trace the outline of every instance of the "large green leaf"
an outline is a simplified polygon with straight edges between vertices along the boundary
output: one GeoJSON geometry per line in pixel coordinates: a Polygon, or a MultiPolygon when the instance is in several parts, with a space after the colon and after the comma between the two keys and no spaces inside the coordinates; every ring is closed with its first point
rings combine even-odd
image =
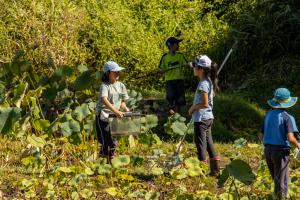
{"type": "Polygon", "coordinates": [[[117,168],[128,165],[129,163],[130,165],[130,156],[126,155],[119,155],[119,156],[114,158],[112,161],[112,165],[116,168],[117,168]]]}
{"type": "Polygon", "coordinates": [[[65,65],[63,66],[62,66],[57,69],[56,68],[55,75],[59,77],[67,76],[71,76],[73,73],[73,69],[70,67],[66,65],[65,65]]]}
{"type": "Polygon", "coordinates": [[[69,120],[60,124],[60,125],[63,135],[67,137],[72,135],[73,134],[79,133],[81,131],[79,122],[78,122],[73,119],[69,119],[69,120]]]}
{"type": "Polygon", "coordinates": [[[74,86],[77,92],[78,91],[85,90],[85,89],[89,89],[92,85],[94,81],[93,72],[92,70],[90,70],[83,72],[74,82],[74,86]]]}
{"type": "Polygon", "coordinates": [[[175,134],[180,135],[184,135],[184,134],[187,129],[187,127],[184,122],[174,121],[176,122],[172,123],[171,128],[175,134]]]}
{"type": "Polygon", "coordinates": [[[21,103],[22,101],[25,96],[25,93],[28,86],[28,83],[26,82],[20,82],[14,89],[13,94],[14,92],[14,98],[13,96],[12,101],[19,109],[21,105],[21,103]]]}
{"type": "Polygon", "coordinates": [[[179,180],[182,179],[186,178],[188,175],[188,171],[186,169],[182,168],[176,169],[177,168],[173,169],[172,168],[171,173],[172,177],[179,180]]]}
{"type": "Polygon", "coordinates": [[[189,176],[193,177],[201,175],[204,175],[204,173],[202,169],[198,166],[194,166],[196,167],[192,167],[188,169],[188,172],[189,176]]]}
{"type": "Polygon", "coordinates": [[[32,146],[36,147],[43,148],[46,143],[46,141],[41,137],[37,137],[37,136],[33,134],[34,135],[29,135],[27,136],[27,140],[32,146]]]}
{"type": "Polygon", "coordinates": [[[98,169],[98,174],[103,175],[110,173],[112,167],[110,166],[112,165],[106,164],[102,165],[100,165],[98,169]]]}
{"type": "Polygon", "coordinates": [[[8,108],[1,108],[0,111],[0,133],[5,134],[6,134],[10,133],[15,123],[16,122],[17,122],[20,117],[20,112],[22,111],[18,108],[14,107],[10,107],[8,108]]]}
{"type": "Polygon", "coordinates": [[[85,103],[81,105],[75,108],[75,109],[72,113],[73,118],[79,121],[80,122],[84,119],[89,115],[91,114],[91,112],[89,108],[88,104],[85,103]]]}
{"type": "Polygon", "coordinates": [[[72,135],[68,137],[68,140],[71,144],[78,145],[82,143],[82,134],[78,133],[74,133],[76,134],[72,134],[72,135]]]}
{"type": "Polygon", "coordinates": [[[251,167],[245,162],[243,160],[237,159],[238,160],[233,160],[230,164],[226,166],[227,169],[229,174],[237,179],[247,185],[249,185],[255,180],[255,176],[252,171],[251,167]]]}
{"type": "Polygon", "coordinates": [[[191,157],[186,159],[185,158],[184,162],[187,168],[191,168],[196,167],[198,166],[199,168],[200,162],[198,159],[199,158],[193,157],[191,157]]]}

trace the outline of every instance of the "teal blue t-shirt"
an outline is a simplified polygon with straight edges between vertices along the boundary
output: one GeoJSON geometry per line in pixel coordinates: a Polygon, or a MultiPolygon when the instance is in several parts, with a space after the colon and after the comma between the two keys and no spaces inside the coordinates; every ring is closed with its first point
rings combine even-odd
{"type": "Polygon", "coordinates": [[[203,103],[203,98],[202,100],[201,92],[204,92],[208,94],[208,108],[202,109],[197,110],[193,112],[192,117],[194,122],[200,122],[204,120],[214,119],[213,110],[212,112],[213,106],[213,87],[212,83],[210,79],[203,79],[205,80],[201,80],[198,85],[196,90],[195,95],[193,102],[193,105],[195,105],[203,103]]]}
{"type": "Polygon", "coordinates": [[[287,134],[290,133],[297,133],[299,132],[297,127],[295,121],[294,117],[287,113],[285,110],[281,109],[276,109],[268,112],[264,118],[263,127],[262,134],[263,132],[263,143],[266,145],[278,145],[287,147],[291,147],[290,143],[287,138],[287,134]]]}

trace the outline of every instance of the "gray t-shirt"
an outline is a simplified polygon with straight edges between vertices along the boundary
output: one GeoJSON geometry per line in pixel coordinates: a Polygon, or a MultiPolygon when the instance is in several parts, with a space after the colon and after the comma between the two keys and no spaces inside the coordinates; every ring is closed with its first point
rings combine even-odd
{"type": "Polygon", "coordinates": [[[124,100],[130,99],[129,98],[126,88],[124,84],[118,81],[116,81],[116,82],[112,84],[110,83],[102,83],[100,87],[99,96],[99,98],[96,107],[96,114],[99,115],[104,108],[107,112],[108,111],[110,110],[103,104],[102,99],[102,98],[106,96],[111,104],[118,110],[120,109],[121,103],[124,100]]]}
{"type": "Polygon", "coordinates": [[[194,122],[200,122],[204,120],[213,119],[214,119],[213,112],[212,113],[213,105],[213,87],[212,83],[210,79],[207,79],[200,81],[198,85],[196,90],[195,95],[193,102],[193,105],[201,104],[203,101],[201,94],[202,91],[208,94],[208,108],[202,109],[197,110],[193,112],[192,117],[194,122]]]}

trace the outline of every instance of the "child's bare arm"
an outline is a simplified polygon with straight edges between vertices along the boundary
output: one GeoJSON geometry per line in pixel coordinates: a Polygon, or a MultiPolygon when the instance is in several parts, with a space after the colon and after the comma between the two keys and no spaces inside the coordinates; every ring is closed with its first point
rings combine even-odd
{"type": "Polygon", "coordinates": [[[201,94],[203,102],[199,104],[193,105],[190,107],[189,112],[190,116],[194,111],[201,109],[204,109],[209,107],[208,102],[208,93],[202,91],[201,94]]]}
{"type": "Polygon", "coordinates": [[[123,113],[118,110],[111,104],[106,96],[105,96],[101,98],[103,99],[102,100],[105,106],[117,115],[117,117],[123,117],[123,113]]]}
{"type": "Polygon", "coordinates": [[[124,100],[123,102],[122,100],[121,105],[121,110],[122,108],[125,112],[129,112],[129,110],[124,100]]]}
{"type": "Polygon", "coordinates": [[[288,140],[294,145],[298,148],[300,148],[300,144],[297,140],[294,135],[294,133],[288,133],[287,136],[288,140]]]}

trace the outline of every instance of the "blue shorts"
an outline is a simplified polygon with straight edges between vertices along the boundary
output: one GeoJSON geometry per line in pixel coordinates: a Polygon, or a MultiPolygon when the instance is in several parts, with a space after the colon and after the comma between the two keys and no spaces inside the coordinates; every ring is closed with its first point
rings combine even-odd
{"type": "Polygon", "coordinates": [[[166,81],[166,98],[169,104],[169,106],[173,107],[174,106],[181,106],[186,105],[185,95],[184,86],[184,80],[180,79],[176,79],[178,80],[172,80],[166,81]]]}

